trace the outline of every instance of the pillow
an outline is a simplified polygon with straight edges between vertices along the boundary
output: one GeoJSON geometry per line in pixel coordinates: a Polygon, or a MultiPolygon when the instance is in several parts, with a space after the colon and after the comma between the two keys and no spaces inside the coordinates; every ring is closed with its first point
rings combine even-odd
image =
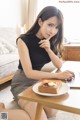
{"type": "Polygon", "coordinates": [[[16,33],[16,27],[0,27],[0,38],[2,38],[9,42],[9,43],[15,47],[16,47],[16,38],[18,37],[16,33]]]}
{"type": "Polygon", "coordinates": [[[8,48],[7,50],[0,42],[0,55],[4,54],[8,54],[9,52],[8,48]]]}
{"type": "Polygon", "coordinates": [[[12,53],[17,52],[17,48],[15,47],[6,40],[2,38],[0,38],[0,42],[4,47],[6,49],[10,52],[8,53],[12,53]]]}

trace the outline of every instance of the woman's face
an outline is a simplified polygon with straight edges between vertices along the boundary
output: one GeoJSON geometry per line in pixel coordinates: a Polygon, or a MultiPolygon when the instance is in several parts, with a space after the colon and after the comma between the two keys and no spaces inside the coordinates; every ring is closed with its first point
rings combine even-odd
{"type": "Polygon", "coordinates": [[[58,32],[58,19],[55,15],[54,17],[52,17],[42,22],[41,20],[40,28],[38,32],[39,33],[39,37],[47,39],[48,38],[51,36],[51,37],[56,35],[58,32]]]}

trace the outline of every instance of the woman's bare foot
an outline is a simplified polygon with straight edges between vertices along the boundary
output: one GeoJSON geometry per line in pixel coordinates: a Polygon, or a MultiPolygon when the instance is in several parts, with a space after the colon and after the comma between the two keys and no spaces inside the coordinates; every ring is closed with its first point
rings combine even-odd
{"type": "Polygon", "coordinates": [[[1,112],[4,108],[5,110],[5,106],[4,103],[0,103],[0,110],[1,112]]]}

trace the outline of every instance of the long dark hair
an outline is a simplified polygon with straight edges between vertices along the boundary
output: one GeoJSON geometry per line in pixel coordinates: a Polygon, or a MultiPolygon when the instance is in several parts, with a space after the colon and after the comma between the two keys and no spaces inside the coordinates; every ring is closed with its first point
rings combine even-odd
{"type": "Polygon", "coordinates": [[[24,34],[29,35],[33,35],[37,33],[40,27],[38,23],[39,18],[41,18],[42,21],[44,21],[54,16],[56,16],[58,19],[58,33],[54,36],[52,37],[50,41],[51,45],[51,47],[55,53],[56,54],[59,52],[61,43],[62,43],[63,37],[63,16],[60,10],[53,6],[48,6],[44,8],[43,8],[41,12],[39,13],[35,22],[31,28],[24,34]]]}

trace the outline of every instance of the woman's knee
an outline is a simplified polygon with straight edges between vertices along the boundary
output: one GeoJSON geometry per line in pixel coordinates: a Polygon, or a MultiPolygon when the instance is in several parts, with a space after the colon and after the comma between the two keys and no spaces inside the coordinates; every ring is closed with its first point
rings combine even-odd
{"type": "Polygon", "coordinates": [[[23,110],[25,107],[29,102],[29,101],[23,99],[19,99],[18,102],[18,104],[23,110]]]}
{"type": "Polygon", "coordinates": [[[19,106],[24,110],[27,112],[31,119],[32,120],[34,120],[35,116],[37,103],[28,101],[27,100],[19,99],[18,102],[19,106]],[[33,112],[33,110],[34,110],[34,111],[33,112]]]}
{"type": "MultiPolygon", "coordinates": [[[[36,112],[37,103],[28,101],[27,100],[19,99],[18,102],[19,106],[26,111],[29,115],[31,119],[31,120],[35,120],[35,116],[36,112]],[[33,112],[33,110],[34,110],[34,111],[33,112]]],[[[44,110],[42,112],[41,120],[48,120],[46,114],[44,110]]]]}

